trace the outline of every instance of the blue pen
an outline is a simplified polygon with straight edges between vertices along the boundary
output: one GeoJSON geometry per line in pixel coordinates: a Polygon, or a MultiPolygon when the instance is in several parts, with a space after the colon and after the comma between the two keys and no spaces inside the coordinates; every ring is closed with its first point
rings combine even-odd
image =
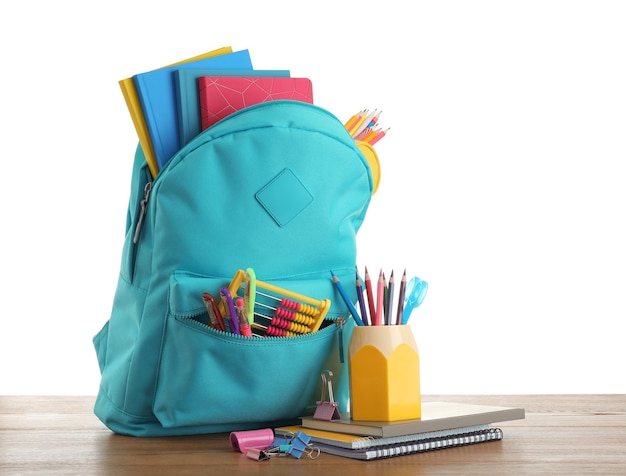
{"type": "Polygon", "coordinates": [[[240,334],[239,325],[236,311],[234,303],[231,295],[227,287],[222,287],[220,290],[220,294],[223,301],[225,307],[228,311],[230,319],[229,324],[231,332],[235,334],[240,334]]]}
{"type": "Polygon", "coordinates": [[[364,324],[346,292],[338,277],[334,275],[331,269],[332,278],[335,285],[341,296],[355,320],[356,324],[360,326],[364,326],[364,324]]]}

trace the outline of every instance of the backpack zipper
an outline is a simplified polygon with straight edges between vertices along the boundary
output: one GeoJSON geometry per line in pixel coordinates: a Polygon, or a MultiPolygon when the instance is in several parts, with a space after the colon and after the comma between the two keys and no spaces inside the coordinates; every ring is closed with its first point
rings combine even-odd
{"type": "Polygon", "coordinates": [[[144,196],[140,203],[140,208],[139,215],[137,221],[133,238],[133,243],[136,244],[138,242],[144,220],[147,210],[147,206],[149,197],[152,187],[152,182],[148,181],[144,188],[144,196]]]}
{"type": "Polygon", "coordinates": [[[335,325],[339,327],[338,336],[339,351],[339,355],[340,363],[344,364],[344,356],[343,333],[343,327],[345,320],[344,318],[340,317],[339,317],[335,319],[335,325]]]}

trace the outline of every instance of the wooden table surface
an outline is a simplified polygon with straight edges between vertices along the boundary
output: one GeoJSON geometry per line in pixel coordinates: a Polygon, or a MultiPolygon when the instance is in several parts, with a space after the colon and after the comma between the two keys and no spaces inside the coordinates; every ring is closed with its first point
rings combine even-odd
{"type": "Polygon", "coordinates": [[[316,459],[286,457],[275,457],[268,461],[254,461],[231,449],[227,434],[143,439],[114,434],[102,425],[92,412],[94,397],[64,396],[0,396],[0,474],[49,474],[112,475],[203,474],[236,476],[262,474],[303,476],[317,474],[326,476],[354,474],[368,475],[491,474],[503,475],[546,474],[617,474],[626,475],[626,395],[565,395],[449,396],[424,396],[422,401],[449,401],[520,407],[526,410],[526,419],[495,424],[504,431],[504,440],[367,462],[323,454],[316,459]]]}

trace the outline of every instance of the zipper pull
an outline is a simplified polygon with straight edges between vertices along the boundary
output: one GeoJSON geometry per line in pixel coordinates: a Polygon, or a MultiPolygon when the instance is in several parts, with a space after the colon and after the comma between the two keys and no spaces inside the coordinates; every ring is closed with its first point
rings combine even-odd
{"type": "Polygon", "coordinates": [[[133,238],[133,243],[135,244],[138,242],[141,230],[147,210],[148,199],[151,191],[152,186],[152,182],[147,182],[144,188],[144,196],[140,203],[140,210],[135,231],[133,238]]]}
{"type": "Polygon", "coordinates": [[[335,321],[335,326],[336,324],[339,328],[338,335],[339,353],[340,363],[344,364],[344,356],[343,333],[343,324],[345,323],[345,319],[341,317],[338,317],[335,321]]]}

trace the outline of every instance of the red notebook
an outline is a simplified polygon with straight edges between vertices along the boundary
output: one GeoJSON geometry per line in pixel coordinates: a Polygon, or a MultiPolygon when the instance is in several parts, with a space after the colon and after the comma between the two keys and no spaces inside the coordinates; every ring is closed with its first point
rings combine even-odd
{"type": "Polygon", "coordinates": [[[312,83],[308,78],[276,77],[230,76],[200,76],[198,82],[202,130],[206,129],[230,114],[236,111],[252,105],[275,100],[297,100],[313,104],[312,83]]]}

